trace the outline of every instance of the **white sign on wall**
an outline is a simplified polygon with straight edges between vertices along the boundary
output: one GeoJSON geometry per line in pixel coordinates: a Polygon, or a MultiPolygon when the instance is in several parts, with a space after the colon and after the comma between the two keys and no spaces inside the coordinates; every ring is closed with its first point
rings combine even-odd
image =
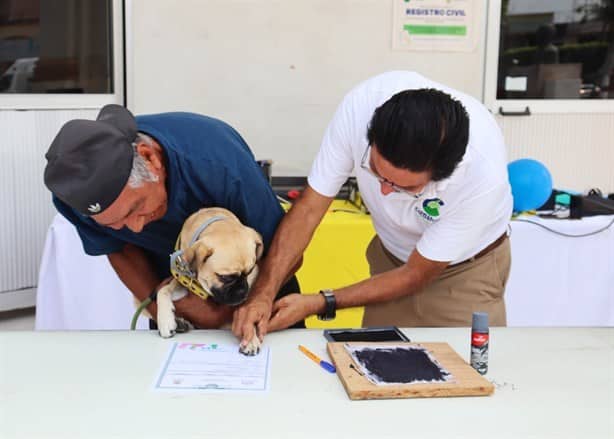
{"type": "Polygon", "coordinates": [[[392,45],[395,50],[453,51],[460,52],[469,52],[474,50],[476,46],[476,28],[475,23],[476,15],[475,0],[394,0],[392,45]]]}

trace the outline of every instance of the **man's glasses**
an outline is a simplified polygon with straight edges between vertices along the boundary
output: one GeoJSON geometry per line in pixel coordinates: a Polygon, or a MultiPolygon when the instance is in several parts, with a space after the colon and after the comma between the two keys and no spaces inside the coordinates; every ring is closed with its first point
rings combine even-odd
{"type": "Polygon", "coordinates": [[[380,183],[385,185],[392,189],[395,193],[404,193],[409,195],[415,198],[418,198],[423,195],[424,191],[417,193],[408,190],[393,183],[385,178],[381,176],[372,169],[369,164],[370,153],[371,145],[368,145],[363,155],[360,163],[360,167],[367,172],[377,179],[380,183]]]}

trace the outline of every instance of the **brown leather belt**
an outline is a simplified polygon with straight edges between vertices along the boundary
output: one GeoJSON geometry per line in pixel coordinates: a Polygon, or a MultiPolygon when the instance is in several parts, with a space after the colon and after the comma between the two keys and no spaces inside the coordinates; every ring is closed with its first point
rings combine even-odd
{"type": "Polygon", "coordinates": [[[485,248],[472,257],[463,261],[453,264],[449,264],[447,268],[460,265],[469,262],[473,261],[484,256],[495,249],[503,243],[508,237],[507,232],[504,232],[501,236],[494,241],[485,248]]]}

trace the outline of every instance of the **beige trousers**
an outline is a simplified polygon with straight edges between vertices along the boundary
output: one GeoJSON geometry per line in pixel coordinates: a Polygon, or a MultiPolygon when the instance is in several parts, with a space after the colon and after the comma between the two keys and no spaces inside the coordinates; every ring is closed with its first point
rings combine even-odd
{"type": "MultiPolygon", "coordinates": [[[[363,321],[363,327],[395,325],[401,327],[432,327],[471,326],[473,312],[479,311],[489,313],[489,326],[506,326],[506,318],[504,293],[510,270],[511,260],[509,239],[505,239],[499,246],[477,259],[446,268],[440,277],[419,292],[390,301],[366,306],[363,321]]],[[[385,249],[377,234],[367,248],[366,254],[372,276],[401,266],[405,263],[398,259],[385,249]]]]}

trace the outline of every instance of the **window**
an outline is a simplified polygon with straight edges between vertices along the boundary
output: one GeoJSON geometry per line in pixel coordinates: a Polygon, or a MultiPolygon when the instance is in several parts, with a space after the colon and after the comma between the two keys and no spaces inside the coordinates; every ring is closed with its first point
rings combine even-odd
{"type": "Polygon", "coordinates": [[[113,102],[123,102],[123,68],[121,36],[121,27],[113,24],[121,24],[121,1],[115,0],[0,0],[0,102],[3,108],[11,107],[11,103],[20,108],[20,100],[35,107],[71,107],[71,102],[80,107],[94,107],[113,102]],[[96,99],[91,95],[101,95],[102,99],[96,99]]]}
{"type": "MultiPolygon", "coordinates": [[[[521,107],[540,108],[539,101],[551,101],[550,108],[566,100],[574,100],[577,110],[578,100],[593,101],[614,99],[614,0],[504,0],[492,2],[489,14],[489,22],[487,60],[487,73],[485,95],[486,101],[495,101],[500,105],[523,101],[521,107]]],[[[607,105],[613,111],[611,100],[607,105]]],[[[590,110],[599,109],[593,104],[590,110]]]]}

